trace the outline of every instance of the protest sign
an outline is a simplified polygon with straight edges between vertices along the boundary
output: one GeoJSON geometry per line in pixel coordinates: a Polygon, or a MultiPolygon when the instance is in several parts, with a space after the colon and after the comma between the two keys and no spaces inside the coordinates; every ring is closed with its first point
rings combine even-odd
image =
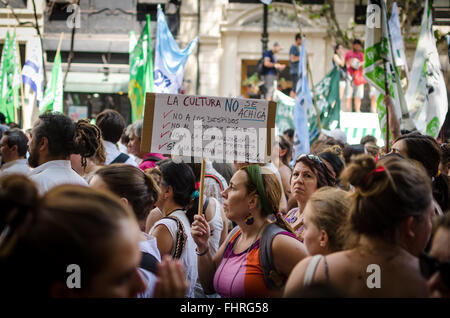
{"type": "Polygon", "coordinates": [[[242,162],[267,162],[271,154],[271,147],[274,136],[276,108],[276,103],[264,100],[169,94],[147,93],[144,115],[144,127],[141,142],[141,150],[177,156],[200,158],[204,157],[211,161],[231,163],[235,161],[242,162]]]}

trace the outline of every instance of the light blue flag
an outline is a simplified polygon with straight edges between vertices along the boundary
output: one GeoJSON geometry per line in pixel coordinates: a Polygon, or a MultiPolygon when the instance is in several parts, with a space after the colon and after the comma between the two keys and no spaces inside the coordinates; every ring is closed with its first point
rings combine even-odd
{"type": "Polygon", "coordinates": [[[315,114],[312,95],[309,86],[307,73],[305,39],[303,39],[300,52],[299,69],[299,78],[297,87],[294,111],[294,123],[295,127],[294,148],[294,158],[296,158],[302,154],[309,154],[310,150],[310,136],[313,137],[319,132],[314,131],[308,132],[308,121],[309,115],[315,114]]]}
{"type": "Polygon", "coordinates": [[[174,39],[172,34],[169,29],[166,22],[165,16],[159,4],[158,6],[157,19],[157,36],[155,54],[154,81],[154,92],[159,93],[178,93],[178,91],[182,85],[185,63],[195,47],[198,41],[198,36],[183,50],[180,49],[174,39]]]}
{"type": "Polygon", "coordinates": [[[267,5],[271,4],[272,0],[260,0],[261,2],[267,5]]]}

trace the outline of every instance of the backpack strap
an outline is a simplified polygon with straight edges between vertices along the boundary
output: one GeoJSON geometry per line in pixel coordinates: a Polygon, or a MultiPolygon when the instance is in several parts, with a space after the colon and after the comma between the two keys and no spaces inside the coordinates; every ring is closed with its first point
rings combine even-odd
{"type": "Polygon", "coordinates": [[[203,214],[205,214],[205,212],[209,204],[209,199],[210,198],[206,197],[203,207],[202,212],[203,210],[203,214]]]}
{"type": "Polygon", "coordinates": [[[159,263],[155,256],[146,252],[141,252],[142,254],[141,262],[139,267],[148,271],[156,275],[157,273],[157,266],[159,263]]]}
{"type": "Polygon", "coordinates": [[[205,174],[205,177],[208,177],[214,179],[219,185],[222,192],[224,191],[223,186],[220,180],[217,176],[209,174],[205,174]]]}
{"type": "Polygon", "coordinates": [[[275,223],[270,223],[266,228],[261,236],[259,256],[261,266],[263,270],[264,278],[266,284],[269,289],[274,290],[281,289],[283,285],[283,281],[280,273],[276,271],[273,261],[272,248],[272,243],[275,236],[280,233],[286,231],[275,223]]]}
{"type": "Polygon", "coordinates": [[[232,238],[237,232],[240,228],[239,226],[235,226],[231,231],[229,234],[230,241],[229,239],[226,245],[225,249],[223,253],[220,261],[219,264],[221,263],[224,257],[225,253],[228,249],[230,244],[232,243],[230,242],[232,238]]]}
{"type": "Polygon", "coordinates": [[[125,163],[130,157],[130,156],[126,154],[121,152],[110,164],[119,163],[125,163]]]}
{"type": "Polygon", "coordinates": [[[175,259],[179,259],[181,256],[185,245],[187,240],[187,236],[185,232],[183,224],[178,218],[170,216],[167,216],[162,219],[170,219],[176,222],[177,224],[177,229],[175,247],[174,252],[172,256],[175,259]]]}

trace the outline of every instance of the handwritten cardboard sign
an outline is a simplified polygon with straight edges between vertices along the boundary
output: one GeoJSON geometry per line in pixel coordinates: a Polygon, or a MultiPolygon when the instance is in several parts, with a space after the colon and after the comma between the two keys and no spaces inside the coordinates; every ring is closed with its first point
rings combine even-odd
{"type": "Polygon", "coordinates": [[[242,162],[267,162],[271,154],[271,147],[272,135],[275,125],[276,103],[263,100],[171,94],[163,94],[147,93],[144,114],[144,124],[141,142],[141,150],[147,152],[198,157],[206,157],[209,161],[229,162],[230,158],[242,162]]]}

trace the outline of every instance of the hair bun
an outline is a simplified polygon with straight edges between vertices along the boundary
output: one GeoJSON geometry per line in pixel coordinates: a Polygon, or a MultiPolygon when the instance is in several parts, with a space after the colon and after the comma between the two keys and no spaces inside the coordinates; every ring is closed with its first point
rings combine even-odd
{"type": "Polygon", "coordinates": [[[375,159],[371,156],[363,154],[365,155],[359,155],[354,158],[348,166],[342,173],[340,178],[344,182],[349,183],[355,187],[364,187],[365,178],[369,172],[375,169],[376,165],[375,159]]]}

